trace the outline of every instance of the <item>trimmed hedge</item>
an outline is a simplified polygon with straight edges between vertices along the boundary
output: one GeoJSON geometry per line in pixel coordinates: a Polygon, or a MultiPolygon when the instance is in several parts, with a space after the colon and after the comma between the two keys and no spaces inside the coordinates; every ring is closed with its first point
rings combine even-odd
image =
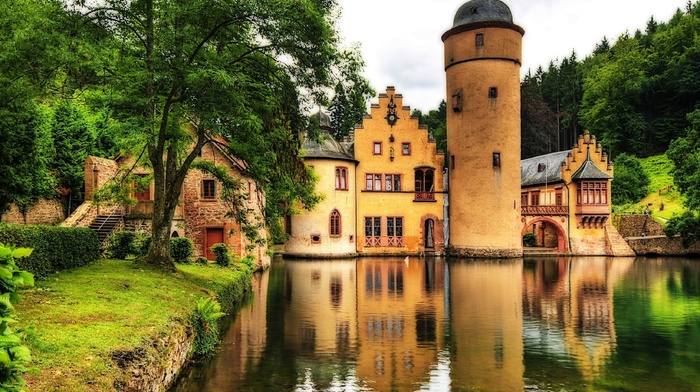
{"type": "Polygon", "coordinates": [[[81,266],[91,263],[100,257],[100,244],[96,232],[88,228],[73,228],[52,226],[30,225],[13,225],[0,223],[0,243],[9,244],[18,247],[29,247],[34,249],[30,257],[17,261],[18,266],[22,269],[32,273],[37,277],[45,277],[52,273],[62,270],[81,266]]]}

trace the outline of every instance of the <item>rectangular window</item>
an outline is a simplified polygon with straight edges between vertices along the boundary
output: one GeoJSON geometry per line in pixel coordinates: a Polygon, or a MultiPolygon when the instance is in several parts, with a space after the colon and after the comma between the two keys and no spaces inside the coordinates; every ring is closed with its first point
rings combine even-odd
{"type": "Polygon", "coordinates": [[[380,174],[366,174],[366,190],[369,191],[381,191],[382,189],[382,175],[380,174]]]}
{"type": "Polygon", "coordinates": [[[489,98],[497,98],[498,96],[498,92],[497,87],[490,87],[489,90],[489,98]]]}
{"type": "Polygon", "coordinates": [[[411,147],[410,143],[402,143],[402,155],[407,156],[411,154],[411,147]]]}
{"type": "Polygon", "coordinates": [[[403,217],[387,217],[387,237],[403,237],[403,217]]]}
{"type": "Polygon", "coordinates": [[[500,153],[498,152],[494,152],[492,156],[493,163],[493,167],[500,167],[501,165],[500,153]]]}
{"type": "Polygon", "coordinates": [[[528,204],[528,193],[521,193],[521,206],[527,206],[528,204]]]}
{"type": "Polygon", "coordinates": [[[347,167],[335,167],[335,190],[348,190],[348,171],[347,167]]]}
{"type": "Polygon", "coordinates": [[[214,199],[216,196],[216,184],[215,180],[202,180],[202,198],[207,199],[214,199]]]}
{"type": "Polygon", "coordinates": [[[388,174],[386,175],[385,176],[385,190],[388,191],[397,191],[395,192],[401,191],[401,176],[397,174],[388,174]]]}
{"type": "Polygon", "coordinates": [[[450,167],[453,171],[455,168],[455,157],[456,156],[452,155],[450,157],[450,167]]]}
{"type": "Polygon", "coordinates": [[[381,155],[382,153],[382,143],[380,142],[374,142],[373,145],[373,154],[376,155],[381,155]]]}
{"type": "Polygon", "coordinates": [[[476,34],[475,42],[476,46],[483,46],[484,44],[484,38],[482,33],[478,33],[480,34],[476,34]]]}
{"type": "Polygon", "coordinates": [[[381,224],[381,217],[365,217],[365,223],[364,221],[365,231],[365,245],[371,247],[380,246],[381,224]]]}
{"type": "Polygon", "coordinates": [[[564,205],[563,204],[563,197],[562,190],[558,189],[557,188],[555,195],[555,205],[560,206],[564,205]]]}
{"type": "Polygon", "coordinates": [[[390,247],[403,247],[403,217],[387,217],[387,245],[390,247]]]}
{"type": "Polygon", "coordinates": [[[607,181],[586,181],[578,184],[577,191],[577,204],[591,204],[606,205],[608,204],[607,191],[607,181]]]}
{"type": "Polygon", "coordinates": [[[540,196],[540,192],[538,191],[534,192],[531,192],[530,197],[530,205],[536,206],[540,204],[539,202],[540,196]]]}

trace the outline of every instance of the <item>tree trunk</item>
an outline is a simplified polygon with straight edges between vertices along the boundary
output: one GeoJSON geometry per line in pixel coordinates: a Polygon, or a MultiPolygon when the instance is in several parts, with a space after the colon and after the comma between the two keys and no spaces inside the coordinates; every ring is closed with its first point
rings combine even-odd
{"type": "Polygon", "coordinates": [[[154,212],[152,223],[152,240],[151,245],[144,259],[146,264],[162,268],[171,271],[177,271],[170,255],[170,230],[172,222],[173,210],[169,213],[161,210],[160,214],[154,212]]]}

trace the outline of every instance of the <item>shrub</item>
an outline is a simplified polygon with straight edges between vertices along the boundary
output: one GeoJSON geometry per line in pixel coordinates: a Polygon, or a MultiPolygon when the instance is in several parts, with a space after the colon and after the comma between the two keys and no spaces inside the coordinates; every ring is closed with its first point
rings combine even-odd
{"type": "Polygon", "coordinates": [[[0,243],[11,243],[18,247],[32,247],[33,251],[29,257],[17,260],[18,266],[38,277],[44,277],[61,270],[87,265],[100,257],[100,244],[96,232],[88,228],[76,228],[34,225],[18,225],[0,224],[0,243]]]}
{"type": "Polygon", "coordinates": [[[215,300],[209,297],[204,297],[197,301],[195,312],[191,316],[191,322],[195,332],[195,337],[193,351],[195,355],[204,355],[210,353],[219,341],[219,336],[218,319],[226,315],[221,310],[220,304],[215,300]]]}
{"type": "Polygon", "coordinates": [[[650,182],[650,178],[643,168],[639,159],[635,156],[622,153],[615,158],[615,178],[611,192],[613,204],[617,205],[626,204],[633,204],[639,202],[647,195],[650,182]]]}
{"type": "Polygon", "coordinates": [[[191,240],[187,238],[183,237],[176,237],[170,239],[170,254],[174,261],[180,263],[188,263],[189,259],[192,255],[193,251],[193,245],[191,240]]]}
{"type": "Polygon", "coordinates": [[[197,257],[195,261],[197,264],[206,265],[208,264],[208,260],[204,257],[201,256],[197,257]]]}
{"type": "Polygon", "coordinates": [[[15,331],[9,328],[9,324],[14,321],[12,317],[14,310],[13,304],[17,303],[19,299],[16,289],[34,285],[34,279],[32,274],[19,269],[15,262],[15,258],[25,258],[31,255],[33,249],[8,247],[0,243],[0,336],[2,337],[0,347],[0,390],[5,391],[21,391],[25,381],[20,375],[28,370],[23,366],[31,360],[30,350],[21,343],[21,331],[15,331]]]}
{"type": "Polygon", "coordinates": [[[255,257],[250,255],[243,257],[240,261],[240,263],[246,265],[251,271],[255,271],[256,267],[255,262],[255,257]]]}
{"type": "Polygon", "coordinates": [[[136,232],[130,231],[119,231],[108,237],[107,255],[111,258],[120,259],[125,259],[129,256],[139,256],[142,248],[137,245],[138,236],[136,232]]]}
{"type": "Polygon", "coordinates": [[[229,249],[224,243],[218,243],[211,246],[211,250],[215,255],[215,261],[217,265],[224,266],[229,266],[230,262],[229,249]]]}
{"type": "Polygon", "coordinates": [[[536,238],[534,234],[535,233],[525,233],[523,236],[523,245],[527,247],[532,247],[536,245],[536,238]]]}
{"type": "Polygon", "coordinates": [[[147,253],[150,247],[152,240],[151,236],[144,236],[141,238],[140,245],[140,251],[139,255],[144,257],[147,253]]]}

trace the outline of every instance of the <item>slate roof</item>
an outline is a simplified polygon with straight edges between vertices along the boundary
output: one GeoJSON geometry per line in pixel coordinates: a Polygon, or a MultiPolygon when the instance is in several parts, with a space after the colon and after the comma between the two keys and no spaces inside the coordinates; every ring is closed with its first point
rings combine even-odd
{"type": "Polygon", "coordinates": [[[588,158],[583,164],[572,176],[572,180],[598,179],[611,179],[614,177],[599,168],[588,158]]]}
{"type": "Polygon", "coordinates": [[[304,140],[302,147],[306,150],[305,158],[320,158],[344,160],[356,162],[354,155],[351,149],[352,144],[344,143],[342,144],[333,139],[327,132],[322,132],[320,136],[320,142],[317,142],[308,138],[304,140]]]}
{"type": "Polygon", "coordinates": [[[455,15],[453,28],[454,27],[480,22],[502,22],[513,23],[511,11],[506,4],[499,0],[471,0],[461,6],[455,15]]]}
{"type": "Polygon", "coordinates": [[[561,172],[561,163],[566,162],[567,156],[572,150],[566,150],[521,160],[521,187],[531,186],[562,181],[561,172]],[[539,165],[543,165],[543,171],[538,171],[539,165]]]}

